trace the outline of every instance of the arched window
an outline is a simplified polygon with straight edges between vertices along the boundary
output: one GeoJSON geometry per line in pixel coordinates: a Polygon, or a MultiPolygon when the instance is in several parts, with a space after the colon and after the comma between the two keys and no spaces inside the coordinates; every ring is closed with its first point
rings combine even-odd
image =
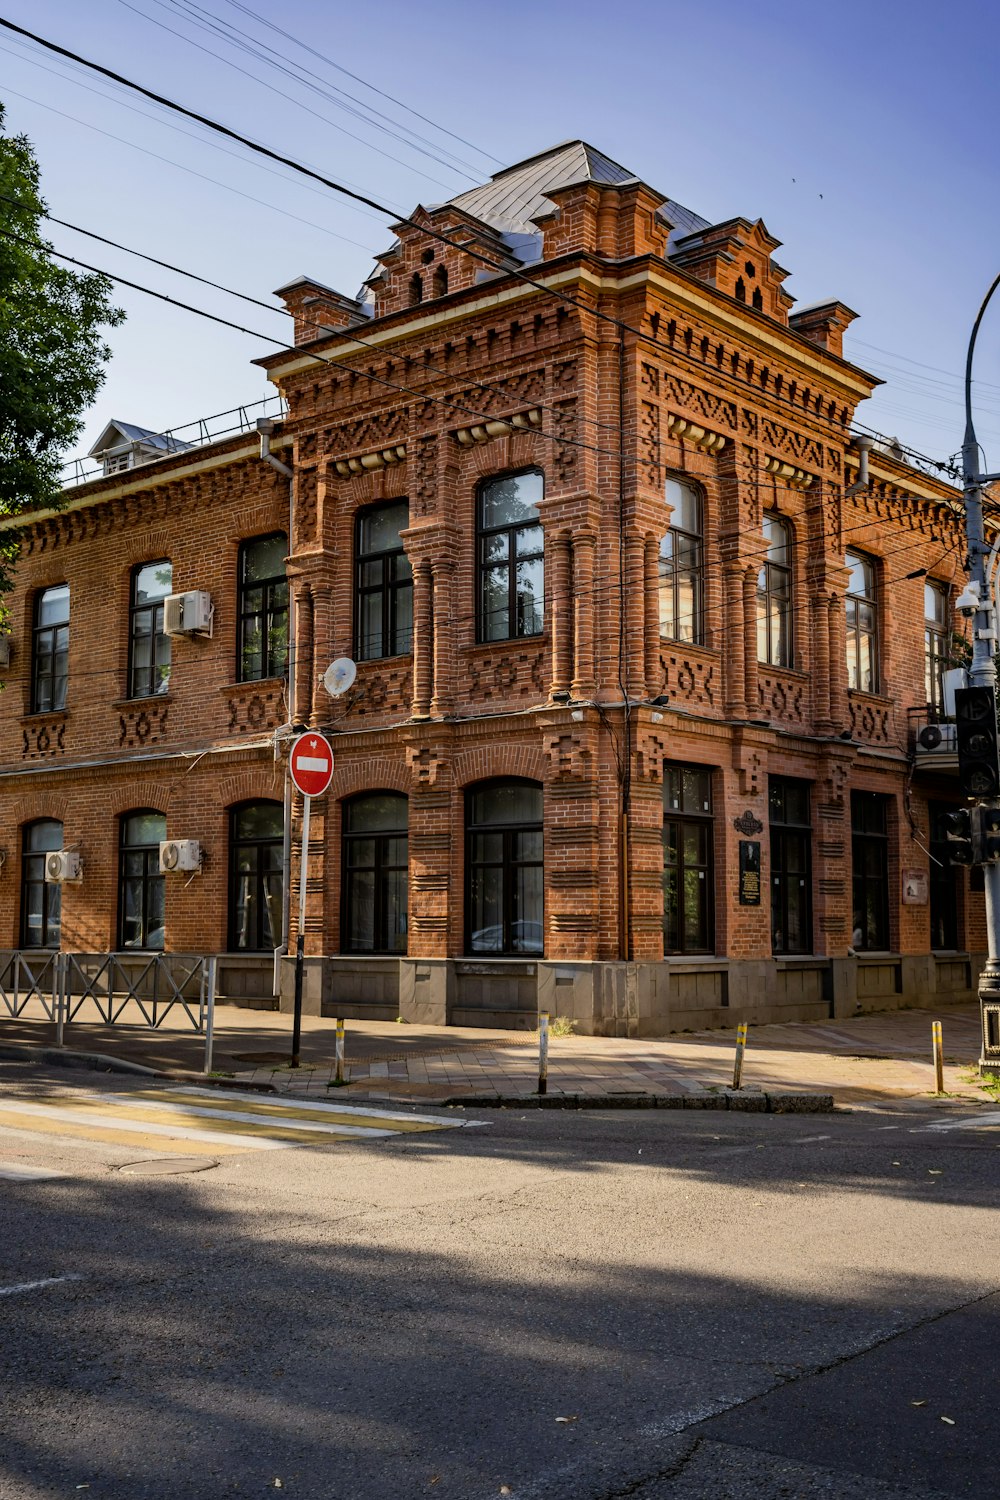
{"type": "Polygon", "coordinates": [[[433,297],[438,298],[447,295],[448,289],[448,274],[447,267],[443,264],[439,264],[434,273],[433,278],[433,297]]]}
{"type": "Polygon", "coordinates": [[[68,665],[70,590],[68,584],[58,584],[43,590],[36,596],[32,648],[32,683],[31,702],[32,712],[39,713],[57,711],[65,708],[68,679],[68,665]]]}
{"type": "Polygon", "coordinates": [[[484,484],[479,492],[477,522],[479,561],[479,639],[485,642],[542,634],[543,628],[544,575],[543,536],[537,505],[544,495],[544,478],[536,470],[503,476],[484,484]]]}
{"type": "Polygon", "coordinates": [[[852,689],[873,693],[879,690],[878,651],[878,611],[876,567],[873,559],[861,553],[848,552],[845,561],[850,574],[846,597],[846,632],[848,687],[852,689]]]}
{"type": "Polygon", "coordinates": [[[486,783],[468,789],[466,796],[467,853],[466,858],[467,882],[466,904],[467,950],[470,954],[539,955],[543,954],[543,788],[536,782],[513,779],[486,783]]]}
{"type": "Polygon", "coordinates": [[[120,949],[160,950],[164,948],[164,877],[159,870],[159,843],[166,838],[166,815],[146,808],[123,815],[120,821],[118,945],[120,949]]]}
{"type": "Polygon", "coordinates": [[[135,698],[166,693],[169,688],[171,653],[171,638],[164,632],[164,599],[172,592],[172,564],[168,559],[137,566],[131,576],[128,697],[135,698]]]}
{"type": "Polygon", "coordinates": [[[288,585],[285,568],[287,537],[283,532],[244,541],[240,546],[238,569],[238,680],[246,682],[284,676],[287,665],[288,633],[288,585]]]}
{"type": "Polygon", "coordinates": [[[419,273],[414,273],[409,284],[409,303],[411,307],[419,305],[423,299],[423,284],[422,279],[419,273]]]}
{"type": "Polygon", "coordinates": [[[757,594],[757,654],[759,662],[786,667],[792,666],[792,569],[791,534],[789,526],[775,514],[765,514],[763,524],[763,534],[766,547],[765,562],[758,575],[757,594]]]}
{"type": "Polygon", "coordinates": [[[61,888],[59,884],[45,882],[45,864],[46,854],[63,848],[63,823],[57,820],[43,819],[25,825],[22,836],[20,943],[23,948],[56,949],[60,948],[61,888]]]}
{"type": "Polygon", "coordinates": [[[355,535],[356,575],[357,579],[355,656],[362,661],[407,654],[412,650],[413,602],[412,567],[404,549],[401,533],[409,524],[408,501],[404,499],[366,508],[357,515],[355,535]]]}
{"type": "Polygon", "coordinates": [[[283,890],[283,808],[281,803],[268,800],[239,805],[230,811],[229,951],[266,951],[274,949],[281,942],[283,890]]]}
{"type": "Polygon", "coordinates": [[[354,797],[343,804],[342,861],[342,950],[349,953],[406,953],[407,944],[408,826],[408,799],[404,795],[388,792],[373,792],[354,797]]]}
{"type": "Polygon", "coordinates": [[[703,549],[703,511],[701,495],[696,487],[669,477],[666,483],[666,500],[672,507],[671,527],[660,545],[659,568],[659,611],[661,636],[693,643],[702,643],[703,549]]]}

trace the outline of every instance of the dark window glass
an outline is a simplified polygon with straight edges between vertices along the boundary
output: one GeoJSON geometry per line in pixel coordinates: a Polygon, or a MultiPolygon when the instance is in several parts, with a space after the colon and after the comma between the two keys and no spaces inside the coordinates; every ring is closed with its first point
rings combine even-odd
{"type": "Polygon", "coordinates": [[[946,585],[930,579],[925,582],[924,592],[925,626],[925,688],[928,707],[941,713],[944,706],[943,675],[949,665],[949,592],[946,585]]]}
{"type": "Polygon", "coordinates": [[[846,600],[847,667],[849,688],[873,693],[879,690],[878,651],[878,605],[876,589],[876,572],[873,560],[861,554],[849,552],[846,557],[846,565],[850,571],[846,600]]]}
{"type": "Polygon", "coordinates": [[[810,788],[807,782],[783,778],[769,778],[772,949],[777,954],[806,954],[812,952],[811,905],[811,839],[810,788]]]}
{"type": "Polygon", "coordinates": [[[468,790],[466,801],[467,851],[467,946],[469,953],[513,956],[542,955],[544,934],[543,903],[543,790],[536,782],[514,780],[490,783],[468,790]]]}
{"type": "Polygon", "coordinates": [[[703,511],[701,495],[694,487],[674,479],[667,479],[666,500],[673,508],[670,529],[660,544],[659,571],[659,611],[661,636],[699,644],[703,638],[703,511]]]}
{"type": "Polygon", "coordinates": [[[888,841],[886,798],[879,794],[855,791],[851,795],[852,837],[852,894],[853,898],[852,947],[859,951],[887,951],[890,943],[889,920],[888,841]]]}
{"type": "Polygon", "coordinates": [[[163,950],[164,945],[164,877],[159,871],[159,843],[166,838],[166,817],[156,811],[144,810],[122,816],[120,822],[119,873],[119,912],[118,945],[120,949],[163,950]]]}
{"type": "Polygon", "coordinates": [[[714,946],[713,833],[711,770],[703,767],[666,764],[664,770],[663,887],[665,953],[710,953],[714,946]]]}
{"type": "Polygon", "coordinates": [[[171,643],[163,628],[163,601],[172,591],[172,565],[167,559],[144,565],[134,570],[131,581],[128,697],[143,697],[166,693],[169,687],[171,652],[171,643]]]}
{"type": "Polygon", "coordinates": [[[45,859],[47,853],[63,849],[63,824],[56,820],[40,820],[26,825],[22,836],[21,925],[20,943],[23,948],[58,949],[60,945],[61,889],[59,884],[45,882],[45,859]]]}
{"type": "Polygon", "coordinates": [[[408,654],[412,649],[412,570],[401,539],[401,532],[408,526],[408,501],[399,501],[362,512],[358,517],[356,534],[357,594],[356,657],[363,660],[408,654]]]}
{"type": "Polygon", "coordinates": [[[385,792],[362,795],[343,804],[342,864],[342,951],[357,953],[406,953],[407,943],[408,881],[408,798],[399,794],[385,792]]]}
{"type": "Polygon", "coordinates": [[[930,836],[929,840],[930,866],[929,891],[930,921],[930,944],[932,950],[957,950],[959,946],[958,931],[958,885],[961,878],[961,870],[949,864],[949,847],[944,819],[947,814],[955,810],[958,804],[944,804],[932,802],[929,806],[930,836]]]}
{"type": "Polygon", "coordinates": [[[757,655],[760,662],[787,667],[792,666],[792,564],[790,527],[776,515],[764,515],[763,534],[766,546],[765,562],[758,575],[757,594],[757,655]]]}
{"type": "Polygon", "coordinates": [[[230,812],[230,866],[229,947],[231,951],[264,951],[274,949],[281,942],[283,886],[283,808],[279,802],[264,801],[240,805],[230,812]]]}
{"type": "Polygon", "coordinates": [[[543,629],[544,576],[543,537],[537,506],[544,496],[544,482],[540,472],[528,472],[495,479],[481,488],[478,503],[479,639],[484,642],[541,634],[543,629]]]}
{"type": "Polygon", "coordinates": [[[68,660],[70,591],[67,583],[44,589],[36,598],[32,650],[32,711],[37,713],[61,710],[65,707],[68,681],[68,660]]]}
{"type": "Polygon", "coordinates": [[[283,676],[287,667],[288,635],[288,586],[285,570],[287,538],[283,532],[242,543],[239,556],[238,653],[239,681],[253,681],[283,676]]]}

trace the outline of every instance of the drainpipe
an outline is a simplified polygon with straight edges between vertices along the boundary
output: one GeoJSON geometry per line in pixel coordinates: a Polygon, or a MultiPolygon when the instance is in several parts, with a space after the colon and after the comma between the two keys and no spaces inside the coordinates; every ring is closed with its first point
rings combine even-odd
{"type": "MultiPolygon", "coordinates": [[[[276,996],[280,993],[280,962],[289,950],[291,885],[291,851],[292,787],[286,764],[283,804],[282,882],[282,928],[280,945],[274,950],[272,992],[276,996]]],[[[270,443],[275,427],[274,419],[258,418],[256,424],[260,440],[260,458],[289,480],[288,554],[294,554],[293,528],[294,524],[294,470],[276,457],[271,451],[270,443]]],[[[288,707],[288,722],[280,728],[291,729],[296,721],[295,688],[295,614],[289,589],[286,703],[288,707]]]]}
{"type": "Polygon", "coordinates": [[[860,435],[853,438],[853,446],[857,448],[859,456],[858,461],[859,466],[857,481],[844,491],[844,498],[850,498],[868,489],[870,483],[869,468],[869,451],[873,445],[873,439],[868,436],[860,435]]]}

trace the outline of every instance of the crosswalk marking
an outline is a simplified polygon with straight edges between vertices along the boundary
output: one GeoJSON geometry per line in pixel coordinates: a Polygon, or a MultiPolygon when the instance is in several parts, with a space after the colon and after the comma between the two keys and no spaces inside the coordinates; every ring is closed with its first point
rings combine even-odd
{"type": "Polygon", "coordinates": [[[190,1088],[181,1090],[147,1089],[117,1093],[72,1092],[40,1101],[31,1096],[0,1099],[0,1129],[13,1133],[45,1135],[168,1154],[221,1156],[242,1152],[378,1140],[394,1136],[460,1127],[472,1123],[460,1119],[333,1104],[231,1093],[221,1095],[209,1089],[190,1088]]]}
{"type": "Polygon", "coordinates": [[[40,1181],[59,1177],[64,1175],[57,1170],[40,1167],[34,1167],[5,1162],[0,1164],[0,1180],[23,1181],[40,1181]]]}
{"type": "Polygon", "coordinates": [[[961,1117],[937,1122],[912,1129],[909,1133],[937,1132],[953,1130],[972,1129],[982,1129],[1000,1125],[1000,1112],[991,1111],[971,1116],[961,1117]]]}

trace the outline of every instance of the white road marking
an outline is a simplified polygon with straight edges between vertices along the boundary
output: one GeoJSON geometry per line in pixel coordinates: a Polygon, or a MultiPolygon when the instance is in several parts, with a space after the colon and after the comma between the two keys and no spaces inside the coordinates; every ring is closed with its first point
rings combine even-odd
{"type": "MultiPolygon", "coordinates": [[[[283,1104],[291,1108],[330,1115],[343,1114],[360,1117],[370,1116],[374,1119],[392,1121],[424,1123],[444,1127],[458,1127],[487,1124],[487,1122],[405,1112],[395,1112],[363,1105],[345,1104],[302,1099],[293,1095],[249,1095],[194,1086],[183,1088],[184,1096],[198,1096],[213,1100],[217,1107],[224,1098],[241,1103],[256,1101],[272,1106],[283,1104]]],[[[136,1098],[136,1094],[120,1093],[100,1096],[128,1102],[129,1098],[136,1098]]]]}
{"type": "Polygon", "coordinates": [[[32,1181],[56,1178],[65,1175],[53,1169],[9,1163],[0,1163],[0,1179],[16,1181],[32,1181]]]}
{"type": "Polygon", "coordinates": [[[912,1129],[909,1133],[936,1132],[954,1130],[991,1128],[1000,1125],[1000,1112],[991,1112],[977,1115],[971,1118],[961,1118],[942,1121],[912,1129]]]}
{"type": "Polygon", "coordinates": [[[827,1140],[831,1139],[830,1134],[822,1134],[798,1138],[791,1143],[795,1144],[802,1144],[827,1140]]]}
{"type": "MultiPolygon", "coordinates": [[[[171,1138],[201,1141],[214,1145],[219,1144],[221,1132],[203,1130],[177,1125],[161,1125],[146,1121],[139,1122],[125,1117],[102,1116],[96,1111],[76,1111],[30,1104],[6,1102],[0,1105],[0,1126],[2,1126],[4,1113],[9,1112],[17,1116],[28,1116],[86,1126],[111,1132],[129,1130],[171,1138]]],[[[285,1149],[297,1143],[265,1137],[226,1133],[225,1140],[231,1146],[238,1146],[247,1150],[272,1150],[285,1149]]],[[[392,1132],[378,1132],[386,1136],[392,1132]]]]}
{"type": "MultiPolygon", "coordinates": [[[[203,1108],[192,1104],[133,1097],[131,1101],[135,1109],[228,1122],[259,1125],[280,1129],[296,1129],[311,1135],[316,1133],[355,1136],[366,1138],[383,1138],[396,1132],[390,1130],[314,1119],[299,1119],[289,1115],[268,1115],[233,1109],[203,1108]]],[[[130,1098],[126,1096],[102,1096],[106,1098],[112,1097],[127,1104],[130,1098]]],[[[134,1123],[138,1123],[138,1117],[128,1117],[127,1108],[120,1119],[132,1118],[134,1123]]],[[[371,1112],[365,1112],[365,1118],[379,1118],[371,1112]]]]}
{"type": "Polygon", "coordinates": [[[84,1279],[80,1274],[69,1274],[64,1276],[54,1277],[4,1287],[0,1287],[0,1297],[19,1295],[54,1285],[84,1279]]]}

